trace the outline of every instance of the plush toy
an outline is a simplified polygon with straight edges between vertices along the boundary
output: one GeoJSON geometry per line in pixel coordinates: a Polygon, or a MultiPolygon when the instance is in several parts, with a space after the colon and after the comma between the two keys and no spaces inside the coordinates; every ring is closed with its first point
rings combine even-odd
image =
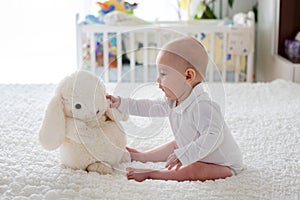
{"type": "Polygon", "coordinates": [[[101,80],[91,73],[86,71],[77,71],[60,82],[45,112],[45,116],[39,134],[39,140],[43,147],[48,150],[60,149],[61,159],[63,165],[75,169],[79,169],[96,172],[103,174],[112,174],[114,167],[121,163],[130,161],[130,154],[125,150],[126,142],[126,136],[120,122],[122,120],[126,120],[128,116],[121,113],[116,109],[111,109],[105,95],[106,95],[105,88],[101,80]]]}
{"type": "Polygon", "coordinates": [[[97,2],[101,9],[99,12],[99,14],[104,15],[109,13],[113,11],[118,11],[123,12],[129,14],[133,14],[133,10],[137,8],[138,4],[136,3],[131,4],[131,3],[121,0],[108,0],[104,2],[97,2]]]}

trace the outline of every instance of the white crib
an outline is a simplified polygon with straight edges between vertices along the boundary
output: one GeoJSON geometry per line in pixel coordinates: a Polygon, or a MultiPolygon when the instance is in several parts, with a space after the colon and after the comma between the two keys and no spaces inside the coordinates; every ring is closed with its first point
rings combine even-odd
{"type": "Polygon", "coordinates": [[[203,43],[207,50],[210,57],[216,64],[209,63],[206,81],[243,82],[241,81],[253,82],[254,30],[254,16],[250,17],[247,21],[244,26],[235,26],[223,25],[224,21],[217,20],[211,21],[199,21],[175,23],[157,23],[145,25],[127,26],[114,26],[94,24],[90,24],[86,25],[79,22],[77,17],[76,21],[77,31],[77,58],[78,68],[92,71],[101,77],[106,82],[144,82],[155,81],[156,77],[155,57],[160,47],[165,43],[179,36],[185,35],[189,35],[194,37],[203,43]]]}

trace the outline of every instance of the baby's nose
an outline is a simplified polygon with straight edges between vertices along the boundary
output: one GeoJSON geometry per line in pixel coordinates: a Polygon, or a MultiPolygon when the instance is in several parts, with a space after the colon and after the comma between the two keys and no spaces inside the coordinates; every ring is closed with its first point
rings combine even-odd
{"type": "Polygon", "coordinates": [[[161,81],[159,77],[158,76],[156,82],[160,84],[161,81]]]}

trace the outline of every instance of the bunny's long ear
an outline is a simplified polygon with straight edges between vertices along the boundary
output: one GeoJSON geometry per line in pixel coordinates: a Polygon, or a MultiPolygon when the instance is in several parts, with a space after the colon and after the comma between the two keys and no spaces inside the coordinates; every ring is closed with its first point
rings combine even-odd
{"type": "Polygon", "coordinates": [[[39,136],[39,140],[43,147],[48,150],[53,150],[57,148],[63,143],[65,135],[65,118],[63,108],[63,104],[62,99],[60,95],[56,94],[51,100],[46,110],[44,120],[40,129],[39,136]]]}

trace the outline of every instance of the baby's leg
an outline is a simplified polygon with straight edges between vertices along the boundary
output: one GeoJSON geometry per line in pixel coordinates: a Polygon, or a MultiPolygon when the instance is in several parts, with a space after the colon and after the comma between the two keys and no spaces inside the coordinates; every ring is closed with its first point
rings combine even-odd
{"type": "Polygon", "coordinates": [[[129,152],[132,160],[143,162],[162,162],[166,161],[169,155],[174,152],[175,149],[178,148],[176,143],[175,141],[171,141],[157,148],[144,152],[140,152],[134,149],[126,147],[129,152]]]}
{"type": "Polygon", "coordinates": [[[202,181],[209,180],[213,180],[233,176],[229,167],[212,164],[205,163],[201,162],[197,162],[187,166],[182,167],[178,170],[168,170],[164,169],[164,170],[143,169],[127,168],[127,176],[128,180],[133,179],[140,182],[146,179],[166,180],[187,181],[195,181],[199,180],[202,181]]]}

